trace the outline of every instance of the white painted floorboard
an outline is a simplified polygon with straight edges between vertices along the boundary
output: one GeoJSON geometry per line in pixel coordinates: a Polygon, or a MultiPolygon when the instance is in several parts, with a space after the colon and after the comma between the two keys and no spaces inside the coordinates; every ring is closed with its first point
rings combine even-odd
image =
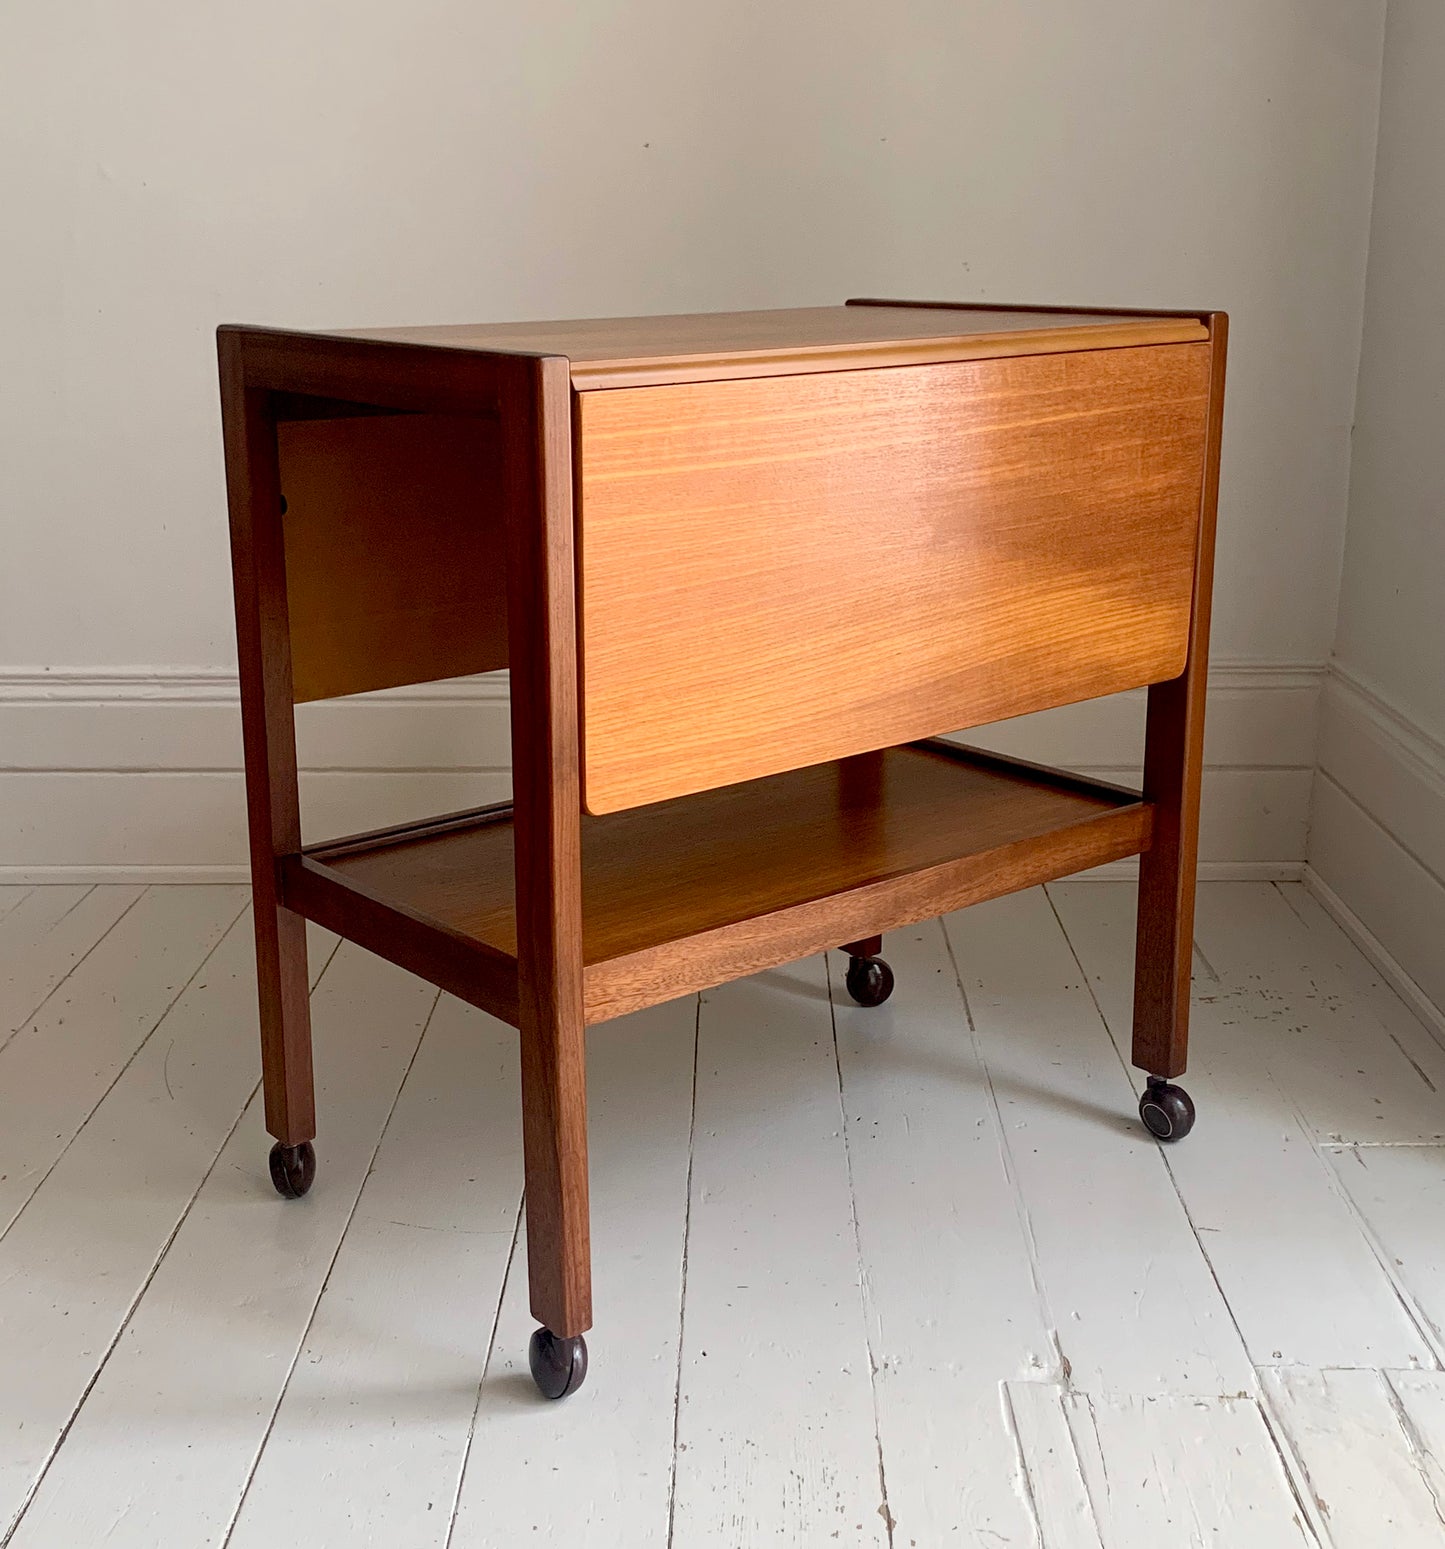
{"type": "Polygon", "coordinates": [[[0,1237],[5,1232],[135,1054],[146,1041],[212,949],[245,906],[245,892],[237,887],[183,888],[152,888],[107,932],[0,1052],[0,1237]]]}
{"type": "Polygon", "coordinates": [[[1340,1181],[1357,1208],[1366,1231],[1437,1348],[1445,1348],[1445,1147],[1408,1146],[1396,1147],[1333,1147],[1328,1154],[1340,1181]]]}
{"type": "Polygon", "coordinates": [[[822,959],[813,959],[702,995],[677,1436],[674,1541],[701,1549],[746,1549],[769,1543],[886,1544],[888,1512],[880,1451],[826,970],[822,959]]]}
{"type": "Polygon", "coordinates": [[[477,1400],[474,1442],[463,1479],[451,1549],[487,1549],[502,1543],[586,1544],[591,1549],[662,1549],[668,1538],[678,1375],[678,1353],[698,1005],[691,996],[596,1028],[589,1036],[589,1114],[596,1329],[591,1375],[575,1397],[581,1422],[569,1421],[566,1404],[539,1404],[527,1368],[527,1344],[535,1324],[528,1308],[524,1228],[511,1264],[495,1341],[477,1400]]]}
{"type": "Polygon", "coordinates": [[[1138,1126],[1128,1053],[1134,888],[1087,882],[1031,891],[888,937],[898,988],[885,1008],[857,1009],[842,990],[842,957],[800,963],[594,1029],[589,1049],[596,1323],[588,1384],[561,1405],[539,1401],[526,1374],[527,1306],[515,1034],[352,947],[312,933],[320,1131],[316,1189],[294,1205],[271,1194],[259,1097],[249,918],[237,888],[0,888],[0,1541],[22,1549],[376,1544],[401,1549],[505,1549],[528,1543],[659,1549],[838,1544],[997,1549],[1369,1549],[1445,1543],[1445,1052],[1305,894],[1266,884],[1210,884],[1200,891],[1192,1090],[1201,1116],[1187,1143],[1160,1149],[1138,1126]]]}
{"type": "MultiPolygon", "coordinates": [[[[248,1059],[241,1037],[255,1016],[249,921],[239,922],[112,1087],[106,1100],[35,1188],[0,1244],[0,1516],[0,1525],[13,1522],[215,1157],[256,1083],[254,1051],[248,1059]]],[[[101,985],[84,991],[99,1005],[108,1005],[101,985]]],[[[64,1071],[63,1048],[52,1048],[55,1072],[64,1071]]],[[[31,1093],[36,1107],[62,1094],[31,1093]]],[[[199,970],[204,944],[192,940],[199,970]]],[[[86,1046],[78,1023],[74,1042],[86,1046]]]]}
{"type": "Polygon", "coordinates": [[[889,936],[886,950],[898,982],[889,1003],[872,1010],[853,1005],[841,983],[847,959],[834,954],[832,979],[850,1167],[857,1213],[868,1326],[895,1543],[1029,1542],[1030,1514],[1018,1474],[1016,1441],[1005,1422],[1003,1383],[1010,1380],[1059,1381],[1059,1354],[1041,1294],[1024,1205],[1011,1169],[994,1094],[974,1040],[952,958],[938,921],[889,936]]]}
{"type": "Polygon", "coordinates": [[[1066,1417],[1104,1549],[1131,1549],[1148,1544],[1188,1549],[1315,1549],[1317,1541],[1257,1403],[1242,1397],[1199,1398],[1072,1394],[1065,1400],[1066,1417]]]}
{"type": "MultiPolygon", "coordinates": [[[[259,1095],[252,1099],[210,1169],[94,1386],[15,1541],[51,1549],[103,1540],[108,1549],[183,1541],[195,1547],[222,1543],[282,1391],[436,993],[418,981],[348,945],[341,948],[323,976],[314,1001],[319,1102],[329,1103],[332,1129],[317,1148],[330,1182],[291,1209],[273,1210],[259,1095]]],[[[158,1151],[148,1173],[131,1184],[144,1206],[165,1183],[164,1125],[152,1121],[132,1142],[158,1151]]]]}
{"type": "MultiPolygon", "coordinates": [[[[1327,1160],[1320,1155],[1286,1078],[1295,1064],[1311,1062],[1292,1031],[1298,1009],[1284,1015],[1282,992],[1260,980],[1249,941],[1276,925],[1288,932],[1299,923],[1271,888],[1218,883],[1201,902],[1198,940],[1217,977],[1194,996],[1190,1068],[1185,1082],[1201,1116],[1188,1142],[1160,1150],[1192,1226],[1256,1364],[1407,1366],[1432,1362],[1430,1349],[1362,1232],[1327,1160]],[[1289,1057],[1275,1060],[1270,1053],[1280,1041],[1289,1044],[1289,1057]],[[1218,923],[1234,913],[1249,929],[1218,923]]],[[[1049,890],[1124,1059],[1129,1055],[1134,923],[1133,900],[1124,889],[1082,883],[1057,885],[1049,890]]],[[[1393,1046],[1362,1044],[1360,1056],[1377,1078],[1396,1077],[1390,1090],[1404,1103],[1421,1084],[1393,1046]]],[[[1319,1013],[1314,1061],[1338,1060],[1336,1012],[1319,1013]]]]}
{"type": "Polygon", "coordinates": [[[1326,1549],[1436,1549],[1445,1539],[1445,1522],[1438,1493],[1438,1463],[1428,1463],[1420,1449],[1432,1431],[1435,1444],[1445,1444],[1438,1427],[1442,1379],[1440,1372],[1394,1375],[1365,1369],[1324,1370],[1285,1368],[1264,1373],[1272,1407],[1320,1517],[1326,1549]],[[1427,1429],[1416,1423],[1417,1410],[1427,1429]]]}
{"type": "Polygon", "coordinates": [[[12,891],[21,895],[12,901],[0,896],[0,1047],[9,1042],[82,959],[142,895],[143,888],[126,886],[84,887],[56,886],[12,891]]]}
{"type": "Polygon", "coordinates": [[[448,998],[433,1016],[325,1286],[229,1543],[236,1549],[292,1541],[312,1549],[361,1543],[421,1546],[444,1542],[475,1406],[476,1377],[485,1358],[517,1225],[521,1194],[516,1035],[491,1019],[448,998]]]}
{"type": "Polygon", "coordinates": [[[1043,890],[1035,889],[952,915],[946,921],[985,1061],[1003,1113],[1005,1138],[1037,1251],[1040,1280],[1071,1383],[1088,1391],[1213,1396],[1251,1390],[1254,1378],[1242,1342],[1170,1178],[1160,1148],[1138,1122],[1130,1082],[1043,890]]]}
{"type": "Polygon", "coordinates": [[[1198,907],[1195,937],[1217,971],[1235,991],[1255,1036],[1267,1024],[1273,1035],[1263,1043],[1261,1065],[1271,1071],[1317,1140],[1394,1144],[1445,1140],[1445,1052],[1394,996],[1400,1014],[1390,1026],[1376,1013],[1375,1004],[1351,990],[1348,977],[1318,951],[1308,928],[1277,889],[1227,883],[1205,890],[1198,907]]]}
{"type": "Polygon", "coordinates": [[[1018,1472],[1035,1528],[1034,1542],[1042,1549],[1102,1549],[1099,1524],[1081,1471],[1078,1454],[1064,1410],[1062,1389],[1050,1383],[1005,1383],[1005,1397],[1017,1452],[1018,1472]]]}

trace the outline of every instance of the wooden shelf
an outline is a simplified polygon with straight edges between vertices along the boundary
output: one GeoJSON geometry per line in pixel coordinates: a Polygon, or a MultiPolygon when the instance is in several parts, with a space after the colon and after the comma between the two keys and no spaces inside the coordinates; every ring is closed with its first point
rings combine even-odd
{"type": "MultiPolygon", "coordinates": [[[[937,741],[896,748],[582,821],[584,998],[589,1023],[1148,848],[1153,811],[1134,791],[937,741]]],[[[425,936],[432,970],[438,930],[448,949],[443,987],[511,1021],[517,1014],[511,810],[504,805],[318,846],[282,862],[282,882],[287,906],[325,926],[345,923],[352,939],[406,966],[425,936]]]]}

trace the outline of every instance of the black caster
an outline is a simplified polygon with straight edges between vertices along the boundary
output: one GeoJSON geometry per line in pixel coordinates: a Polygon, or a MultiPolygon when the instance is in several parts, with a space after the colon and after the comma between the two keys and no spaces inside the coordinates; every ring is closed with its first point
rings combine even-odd
{"type": "Polygon", "coordinates": [[[1181,1139],[1189,1134],[1195,1121],[1195,1106],[1185,1090],[1162,1079],[1150,1078],[1139,1103],[1140,1116],[1147,1129],[1160,1141],[1171,1142],[1181,1139]]]}
{"type": "Polygon", "coordinates": [[[894,989],[894,975],[888,963],[882,957],[851,957],[846,975],[846,989],[855,1002],[866,1007],[875,1007],[887,1001],[894,989]]]}
{"type": "Polygon", "coordinates": [[[282,1197],[294,1199],[304,1196],[312,1186],[316,1169],[315,1153],[311,1142],[307,1141],[292,1147],[278,1142],[273,1146],[269,1155],[269,1168],[272,1181],[277,1191],[282,1197]]]}
{"type": "Polygon", "coordinates": [[[584,1337],[580,1335],[560,1339],[544,1326],[533,1331],[529,1345],[529,1366],[536,1385],[544,1397],[553,1400],[560,1399],[581,1386],[587,1373],[588,1355],[584,1337]]]}

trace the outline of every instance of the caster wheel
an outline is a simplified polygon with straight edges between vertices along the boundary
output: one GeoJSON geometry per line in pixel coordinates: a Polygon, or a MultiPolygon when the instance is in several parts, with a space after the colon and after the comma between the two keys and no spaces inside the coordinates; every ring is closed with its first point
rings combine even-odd
{"type": "Polygon", "coordinates": [[[1151,1078],[1139,1103],[1140,1116],[1146,1127],[1159,1141],[1172,1142],[1189,1135],[1195,1120],[1195,1106],[1185,1089],[1168,1082],[1151,1078]]]}
{"type": "Polygon", "coordinates": [[[273,1147],[269,1155],[269,1164],[271,1179],[278,1193],[285,1198],[300,1198],[308,1192],[314,1180],[316,1168],[315,1152],[310,1141],[294,1146],[288,1146],[278,1142],[273,1147]]]}
{"type": "Polygon", "coordinates": [[[858,1004],[867,1007],[875,1007],[887,1001],[894,988],[894,975],[888,963],[880,957],[862,958],[854,957],[849,960],[845,983],[849,994],[858,1004]]]}
{"type": "Polygon", "coordinates": [[[529,1346],[529,1366],[535,1383],[544,1397],[551,1400],[560,1399],[581,1386],[587,1373],[588,1357],[585,1339],[581,1335],[560,1339],[545,1327],[539,1327],[532,1334],[529,1346]]]}

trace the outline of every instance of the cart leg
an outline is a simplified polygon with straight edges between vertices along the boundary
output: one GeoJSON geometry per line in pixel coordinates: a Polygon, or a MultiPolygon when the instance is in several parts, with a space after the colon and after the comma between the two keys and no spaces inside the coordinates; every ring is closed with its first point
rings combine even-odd
{"type": "Polygon", "coordinates": [[[534,1380],[546,1398],[559,1398],[580,1386],[587,1372],[587,1350],[583,1334],[591,1325],[591,1299],[584,1037],[579,994],[577,1015],[524,1014],[521,1043],[528,1267],[531,1310],[541,1326],[532,1335],[528,1359],[534,1380]]]}
{"type": "Polygon", "coordinates": [[[1145,764],[1145,791],[1155,806],[1152,847],[1140,857],[1132,1060],[1150,1076],[1139,1106],[1142,1120],[1158,1140],[1181,1140],[1194,1125],[1194,1107],[1186,1092],[1170,1079],[1183,1073],[1187,1063],[1203,710],[1203,673],[1195,686],[1189,676],[1150,689],[1145,764]]]}
{"type": "Polygon", "coordinates": [[[1149,687],[1143,786],[1153,810],[1153,840],[1140,859],[1132,1060],[1150,1077],[1139,1105],[1142,1121],[1159,1140],[1177,1140],[1188,1134],[1194,1123],[1194,1104],[1172,1078],[1183,1073],[1187,1061],[1197,855],[1211,597],[1228,320],[1221,313],[1210,316],[1211,356],[1210,397],[1192,604],[1186,663],[1181,676],[1149,687]]]}
{"type": "Polygon", "coordinates": [[[1198,815],[1198,775],[1190,782],[1186,693],[1182,680],[1150,688],[1144,788],[1155,809],[1152,845],[1140,858],[1132,1054],[1134,1064],[1163,1081],[1183,1072],[1186,1066],[1195,881],[1195,838],[1198,815]]]}
{"type": "Polygon", "coordinates": [[[508,623],[513,769],[513,815],[524,1148],[530,1305],[541,1326],[531,1337],[531,1374],[545,1397],[557,1399],[580,1386],[588,1368],[584,1331],[591,1325],[582,940],[581,809],[573,543],[570,374],[565,358],[510,361],[502,402],[503,470],[508,523],[508,623]]]}
{"type": "Polygon", "coordinates": [[[890,996],[894,987],[894,978],[890,965],[881,957],[882,937],[878,935],[843,945],[840,950],[848,954],[850,960],[845,981],[850,996],[860,1005],[871,1007],[883,1004],[890,996]]]}
{"type": "Polygon", "coordinates": [[[304,919],[280,904],[277,859],[301,849],[281,494],[274,412],[270,394],[248,385],[237,339],[224,335],[221,341],[221,375],[244,752],[266,1124],[276,1141],[268,1159],[272,1181],[283,1197],[297,1198],[309,1191],[315,1174],[315,1117],[304,919]]]}
{"type": "Polygon", "coordinates": [[[315,1113],[305,921],[275,902],[271,890],[258,885],[254,890],[254,904],[265,1112],[267,1129],[276,1140],[268,1158],[272,1184],[284,1198],[298,1198],[308,1193],[315,1176],[315,1113]]]}

